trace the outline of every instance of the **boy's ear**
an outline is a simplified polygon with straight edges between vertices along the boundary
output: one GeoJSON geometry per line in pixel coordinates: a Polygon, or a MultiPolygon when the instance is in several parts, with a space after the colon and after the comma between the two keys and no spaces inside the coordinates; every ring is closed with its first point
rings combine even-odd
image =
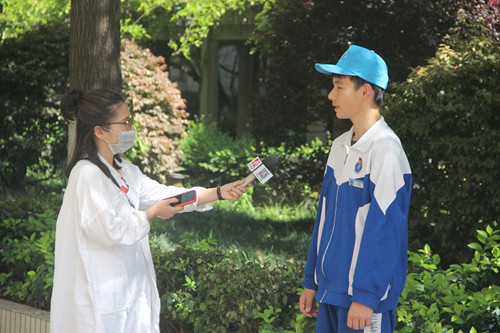
{"type": "Polygon", "coordinates": [[[363,91],[362,92],[363,98],[368,98],[372,96],[373,96],[374,92],[370,84],[366,83],[362,86],[363,91]]]}

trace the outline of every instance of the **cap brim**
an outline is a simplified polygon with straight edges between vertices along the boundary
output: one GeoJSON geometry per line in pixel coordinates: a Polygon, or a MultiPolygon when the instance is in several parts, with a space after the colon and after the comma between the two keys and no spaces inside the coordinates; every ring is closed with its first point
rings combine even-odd
{"type": "Polygon", "coordinates": [[[315,69],[319,72],[323,74],[336,74],[345,75],[356,76],[356,74],[336,65],[316,63],[315,65],[315,69]]]}

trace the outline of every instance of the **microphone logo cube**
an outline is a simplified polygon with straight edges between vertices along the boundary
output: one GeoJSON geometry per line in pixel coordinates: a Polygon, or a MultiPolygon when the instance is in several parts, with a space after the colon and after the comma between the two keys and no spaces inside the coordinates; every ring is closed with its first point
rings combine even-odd
{"type": "Polygon", "coordinates": [[[256,169],[261,165],[263,164],[259,157],[256,157],[255,159],[251,161],[248,165],[248,167],[252,173],[256,169]]]}
{"type": "Polygon", "coordinates": [[[256,158],[249,163],[248,162],[248,167],[252,173],[259,181],[259,182],[263,184],[273,177],[273,175],[269,169],[265,166],[259,157],[256,157],[256,158]]]}

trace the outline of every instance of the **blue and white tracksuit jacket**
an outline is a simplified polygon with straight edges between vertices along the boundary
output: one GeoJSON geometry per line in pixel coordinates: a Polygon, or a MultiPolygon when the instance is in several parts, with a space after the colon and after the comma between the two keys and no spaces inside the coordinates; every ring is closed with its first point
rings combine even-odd
{"type": "Polygon", "coordinates": [[[399,296],[404,288],[407,270],[407,221],[412,183],[411,170],[400,140],[381,117],[355,144],[351,146],[353,129],[341,135],[333,142],[325,172],[315,225],[305,268],[305,278],[302,285],[307,288],[317,290],[316,298],[318,302],[349,308],[353,301],[367,305],[379,313],[389,311],[397,306],[399,296]]]}

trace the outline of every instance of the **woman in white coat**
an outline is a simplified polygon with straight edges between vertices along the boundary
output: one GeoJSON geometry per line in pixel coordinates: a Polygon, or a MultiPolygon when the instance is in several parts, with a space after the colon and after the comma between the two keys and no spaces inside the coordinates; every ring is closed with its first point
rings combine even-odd
{"type": "Polygon", "coordinates": [[[196,210],[201,211],[211,209],[210,202],[223,199],[236,200],[246,191],[241,180],[215,188],[194,187],[197,193],[195,202],[183,207],[171,207],[177,199],[164,199],[186,191],[182,188],[163,185],[147,177],[134,165],[120,157],[134,142],[135,132],[130,111],[120,94],[109,90],[100,89],[85,93],[73,90],[64,97],[61,104],[62,115],[68,121],[76,121],[76,141],[73,153],[64,173],[69,178],[62,205],[57,221],[55,251],[55,267],[50,319],[51,333],[132,332],[159,332],[160,301],[148,238],[150,227],[149,220],[155,217],[169,219],[176,213],[196,210]]]}

